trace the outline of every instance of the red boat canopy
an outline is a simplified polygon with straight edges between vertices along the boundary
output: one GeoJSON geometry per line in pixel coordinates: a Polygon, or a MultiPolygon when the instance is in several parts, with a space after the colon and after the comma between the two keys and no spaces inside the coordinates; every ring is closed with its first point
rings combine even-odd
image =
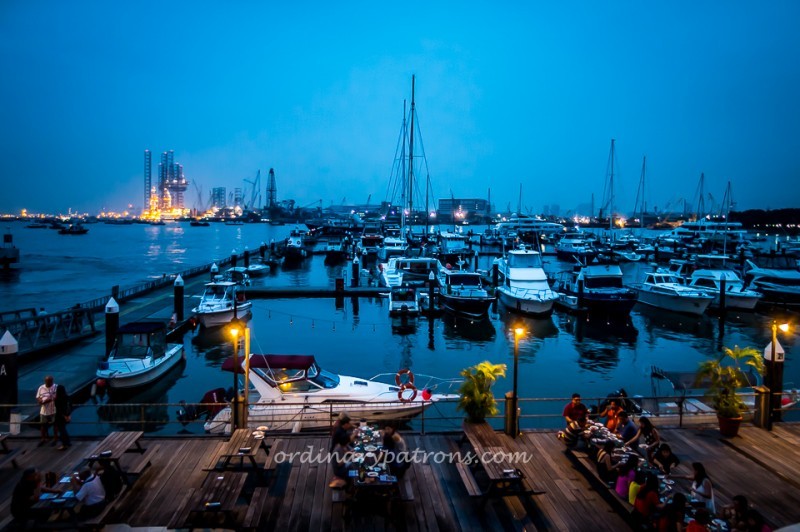
{"type": "MultiPolygon", "coordinates": [[[[305,370],[316,363],[314,355],[287,355],[265,354],[251,354],[250,359],[250,368],[273,369],[284,369],[305,370]]],[[[233,357],[229,357],[223,363],[222,370],[227,371],[234,371],[233,357]]],[[[244,357],[238,357],[240,365],[244,362],[244,357]]],[[[237,373],[242,371],[237,369],[237,373]]]]}

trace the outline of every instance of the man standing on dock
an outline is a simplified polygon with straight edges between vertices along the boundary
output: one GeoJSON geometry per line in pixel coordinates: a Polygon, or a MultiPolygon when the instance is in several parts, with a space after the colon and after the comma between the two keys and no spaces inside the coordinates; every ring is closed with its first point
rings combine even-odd
{"type": "MultiPolygon", "coordinates": [[[[44,384],[39,387],[35,398],[40,405],[40,422],[41,440],[40,445],[45,444],[48,439],[49,427],[54,424],[56,409],[55,403],[56,395],[56,388],[52,375],[47,375],[44,380],[44,384]]],[[[56,427],[54,426],[53,431],[53,440],[54,445],[58,438],[58,432],[56,427]]]]}

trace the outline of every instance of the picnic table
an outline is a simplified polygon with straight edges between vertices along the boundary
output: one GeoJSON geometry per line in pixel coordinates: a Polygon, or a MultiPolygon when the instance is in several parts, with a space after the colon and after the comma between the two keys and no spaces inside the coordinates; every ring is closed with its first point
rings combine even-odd
{"type": "MultiPolygon", "coordinates": [[[[535,493],[528,485],[524,475],[510,459],[510,452],[503,447],[503,442],[489,424],[485,423],[464,423],[463,427],[465,436],[473,448],[478,459],[472,465],[481,464],[489,480],[487,495],[505,496],[511,494],[518,494],[535,493]]],[[[464,483],[476,486],[474,479],[466,478],[464,483]]],[[[463,467],[458,469],[462,477],[469,472],[463,467]]]]}
{"type": "Polygon", "coordinates": [[[143,431],[117,431],[110,434],[101,442],[97,445],[91,453],[85,460],[90,467],[95,461],[106,461],[116,467],[126,484],[130,484],[127,473],[123,469],[120,463],[121,457],[128,452],[133,452],[144,453],[146,449],[141,447],[140,440],[143,435],[143,431]]]}
{"type": "Polygon", "coordinates": [[[260,448],[263,449],[268,456],[270,448],[266,443],[266,439],[262,431],[253,431],[246,428],[236,429],[227,443],[219,455],[220,461],[217,462],[215,469],[227,469],[234,458],[239,458],[239,469],[243,468],[245,459],[249,460],[254,470],[261,472],[256,462],[256,456],[260,448]]]}
{"type": "Polygon", "coordinates": [[[246,472],[223,471],[225,472],[210,472],[199,489],[190,491],[185,502],[174,515],[168,528],[191,528],[196,518],[203,516],[203,524],[207,523],[204,514],[216,514],[217,517],[222,516],[226,525],[236,528],[234,521],[234,516],[236,509],[236,504],[247,478],[246,472]]]}

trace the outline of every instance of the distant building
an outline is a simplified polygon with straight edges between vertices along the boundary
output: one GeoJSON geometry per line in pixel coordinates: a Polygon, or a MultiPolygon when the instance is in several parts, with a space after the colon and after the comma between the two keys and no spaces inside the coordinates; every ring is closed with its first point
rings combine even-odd
{"type": "Polygon", "coordinates": [[[150,150],[144,150],[144,200],[143,205],[145,210],[147,210],[150,204],[152,189],[152,159],[150,150]]]}
{"type": "Polygon", "coordinates": [[[211,196],[211,206],[217,209],[222,209],[227,207],[226,196],[226,187],[216,187],[212,189],[211,196]]]}
{"type": "Polygon", "coordinates": [[[490,216],[490,203],[485,199],[465,199],[452,198],[448,199],[440,199],[439,202],[438,214],[440,221],[445,221],[449,220],[462,221],[490,216]]]}
{"type": "Polygon", "coordinates": [[[183,173],[183,166],[174,162],[174,151],[170,150],[161,154],[161,162],[159,165],[159,181],[158,185],[159,201],[159,208],[163,211],[169,211],[175,209],[184,209],[184,193],[187,189],[188,183],[183,173]]]}

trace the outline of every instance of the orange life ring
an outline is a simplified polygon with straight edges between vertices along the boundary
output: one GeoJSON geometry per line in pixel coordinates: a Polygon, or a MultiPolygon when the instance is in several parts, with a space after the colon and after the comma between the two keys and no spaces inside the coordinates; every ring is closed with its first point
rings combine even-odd
{"type": "Polygon", "coordinates": [[[411,402],[415,400],[417,395],[417,390],[413,383],[407,383],[409,384],[404,384],[400,386],[398,393],[398,399],[402,402],[411,402]],[[406,398],[403,393],[404,391],[409,389],[413,391],[410,398],[406,398]]]}
{"type": "Polygon", "coordinates": [[[414,376],[413,372],[409,369],[405,368],[398,371],[395,378],[396,385],[401,387],[407,384],[414,386],[414,376]],[[402,379],[402,375],[407,375],[407,381],[404,383],[402,379]]]}

